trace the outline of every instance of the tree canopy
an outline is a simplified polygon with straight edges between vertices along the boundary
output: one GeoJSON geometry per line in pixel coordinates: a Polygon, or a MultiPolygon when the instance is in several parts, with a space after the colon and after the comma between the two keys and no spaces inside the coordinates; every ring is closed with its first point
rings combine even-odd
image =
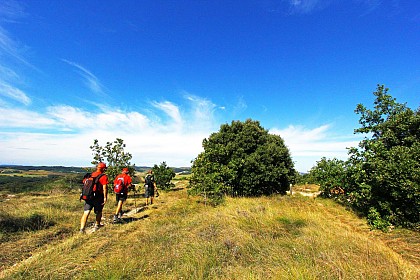
{"type": "Polygon", "coordinates": [[[165,161],[158,166],[156,163],[152,169],[155,176],[156,184],[159,189],[168,190],[174,186],[174,184],[170,182],[175,176],[176,175],[173,169],[168,166],[167,165],[165,161]]]}
{"type": "MultiPolygon", "coordinates": [[[[360,128],[355,129],[355,133],[361,133],[366,135],[357,147],[349,148],[349,159],[339,167],[343,171],[331,174],[327,181],[318,180],[324,190],[328,189],[327,182],[339,179],[342,181],[341,186],[345,191],[344,201],[366,215],[372,227],[383,228],[393,225],[419,228],[420,224],[420,107],[415,111],[400,103],[387,92],[390,90],[379,84],[374,94],[375,98],[373,109],[369,109],[361,104],[357,105],[355,112],[360,115],[360,128]]],[[[315,175],[320,173],[325,168],[325,162],[321,161],[310,172],[315,175]]]]}
{"type": "Polygon", "coordinates": [[[257,122],[249,119],[244,122],[234,121],[230,124],[221,125],[219,132],[214,133],[202,141],[204,152],[200,153],[193,162],[190,183],[191,192],[217,197],[225,194],[235,196],[258,196],[276,193],[285,194],[295,177],[294,165],[288,149],[280,136],[270,134],[257,122]]]}
{"type": "Polygon", "coordinates": [[[126,147],[123,139],[116,138],[113,142],[107,142],[105,146],[100,146],[97,139],[94,140],[94,144],[89,148],[92,150],[94,158],[93,159],[92,164],[96,165],[100,162],[104,162],[107,163],[107,168],[106,173],[109,177],[112,181],[117,175],[121,173],[122,169],[126,167],[129,169],[129,173],[132,177],[134,174],[135,168],[130,162],[132,156],[129,152],[123,151],[126,147]]]}

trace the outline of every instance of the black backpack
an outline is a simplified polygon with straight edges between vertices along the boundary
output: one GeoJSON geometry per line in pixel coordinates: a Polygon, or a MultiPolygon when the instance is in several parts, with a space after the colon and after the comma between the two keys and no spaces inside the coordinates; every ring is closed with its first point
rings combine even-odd
{"type": "Polygon", "coordinates": [[[97,184],[99,180],[104,174],[100,174],[96,177],[92,177],[90,172],[84,175],[84,181],[80,198],[81,200],[85,200],[86,201],[91,200],[95,197],[97,189],[97,184]]]}
{"type": "Polygon", "coordinates": [[[147,175],[145,178],[145,184],[149,186],[149,188],[154,186],[153,183],[153,176],[151,175],[147,175]]]}

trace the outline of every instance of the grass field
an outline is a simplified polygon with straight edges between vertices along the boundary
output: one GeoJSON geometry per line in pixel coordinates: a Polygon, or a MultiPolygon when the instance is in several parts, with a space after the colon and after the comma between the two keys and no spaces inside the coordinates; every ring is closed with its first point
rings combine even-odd
{"type": "MultiPolygon", "coordinates": [[[[225,204],[214,208],[203,204],[200,198],[187,196],[185,180],[175,180],[175,191],[161,192],[154,205],[145,207],[143,197],[131,195],[124,207],[126,212],[122,224],[111,224],[110,219],[115,209],[113,196],[104,208],[103,228],[89,235],[79,235],[78,230],[83,204],[78,201],[78,193],[42,192],[29,195],[21,194],[13,196],[5,194],[1,196],[0,279],[420,279],[420,233],[397,229],[389,233],[370,231],[365,221],[331,200],[301,196],[278,196],[254,198],[227,198],[225,204]]],[[[88,222],[93,224],[93,212],[88,222]]],[[[300,187],[300,192],[309,187],[300,187]]]]}

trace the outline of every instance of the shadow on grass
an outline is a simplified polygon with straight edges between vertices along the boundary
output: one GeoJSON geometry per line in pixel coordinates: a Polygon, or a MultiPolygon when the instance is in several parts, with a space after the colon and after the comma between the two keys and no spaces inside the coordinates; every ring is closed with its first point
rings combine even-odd
{"type": "Polygon", "coordinates": [[[140,217],[122,217],[119,223],[124,224],[133,222],[143,220],[149,218],[149,215],[144,215],[140,217]]]}
{"type": "Polygon", "coordinates": [[[0,232],[9,233],[17,232],[22,231],[34,231],[46,229],[50,227],[55,225],[55,222],[46,219],[43,215],[35,213],[27,217],[13,217],[6,214],[0,214],[0,232]]]}
{"type": "Polygon", "coordinates": [[[175,187],[177,188],[173,188],[166,190],[169,192],[175,192],[180,191],[186,189],[183,187],[175,187]]]}

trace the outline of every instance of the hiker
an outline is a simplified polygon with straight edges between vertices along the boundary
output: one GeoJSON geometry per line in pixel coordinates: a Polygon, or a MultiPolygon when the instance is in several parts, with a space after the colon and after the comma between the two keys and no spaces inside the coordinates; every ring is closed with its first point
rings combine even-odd
{"type": "Polygon", "coordinates": [[[147,174],[145,177],[145,191],[146,203],[146,207],[149,203],[149,197],[150,199],[150,204],[153,204],[154,194],[155,196],[155,190],[157,193],[157,188],[153,173],[152,169],[147,172],[147,174]]]}
{"type": "Polygon", "coordinates": [[[93,230],[95,231],[99,229],[102,216],[102,210],[107,200],[107,191],[108,177],[104,172],[106,169],[106,164],[101,162],[97,166],[97,170],[88,177],[83,180],[83,183],[92,178],[95,185],[96,183],[96,189],[94,198],[82,198],[85,199],[84,209],[84,212],[81,218],[80,233],[85,233],[85,227],[90,213],[93,208],[96,215],[96,220],[95,225],[93,230]]]}
{"type": "Polygon", "coordinates": [[[131,187],[132,182],[132,178],[129,174],[129,169],[127,168],[122,168],[122,173],[117,176],[114,181],[114,192],[116,193],[116,197],[117,207],[114,215],[113,220],[114,223],[120,220],[121,220],[122,214],[123,213],[122,208],[123,203],[126,201],[128,193],[129,187],[131,187]]]}

